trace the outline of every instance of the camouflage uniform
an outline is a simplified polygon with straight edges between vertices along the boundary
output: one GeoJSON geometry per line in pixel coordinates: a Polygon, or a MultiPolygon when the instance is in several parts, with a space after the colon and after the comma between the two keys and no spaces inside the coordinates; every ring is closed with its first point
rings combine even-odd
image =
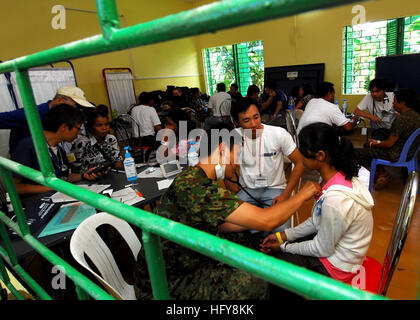
{"type": "MultiPolygon", "coordinates": [[[[398,139],[392,147],[387,149],[379,148],[366,148],[356,149],[356,153],[358,158],[358,162],[363,166],[368,168],[370,167],[372,158],[378,158],[394,162],[398,161],[403,148],[410,135],[418,128],[420,127],[420,114],[413,110],[408,110],[400,115],[393,121],[391,129],[391,135],[399,137],[398,139]]],[[[420,144],[420,138],[417,138],[411,147],[408,154],[408,159],[411,159],[420,144]]]]}
{"type": "MultiPolygon", "coordinates": [[[[251,275],[251,274],[234,268],[181,246],[162,237],[162,247],[170,296],[180,300],[199,299],[204,300],[235,299],[268,299],[268,283],[251,275]]],[[[189,168],[176,177],[173,183],[162,197],[158,208],[155,213],[159,215],[212,234],[216,235],[220,224],[224,223],[225,218],[243,203],[237,196],[208,178],[205,173],[199,166],[189,168]]],[[[151,288],[144,251],[141,250],[138,257],[136,269],[134,273],[136,294],[139,299],[152,299],[151,288]]],[[[249,247],[254,245],[249,231],[219,235],[224,238],[249,247]]]]}

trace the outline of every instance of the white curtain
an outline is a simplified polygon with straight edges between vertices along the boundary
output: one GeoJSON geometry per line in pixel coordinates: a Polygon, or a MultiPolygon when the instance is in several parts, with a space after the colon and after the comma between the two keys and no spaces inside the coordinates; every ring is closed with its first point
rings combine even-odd
{"type": "MultiPolygon", "coordinates": [[[[34,68],[29,70],[29,77],[34,94],[36,105],[46,102],[54,97],[57,89],[63,86],[75,86],[76,82],[74,76],[72,68],[34,68]]],[[[19,109],[23,107],[23,106],[19,90],[16,83],[16,76],[13,71],[11,74],[11,80],[16,97],[19,109]]]]}
{"type": "Polygon", "coordinates": [[[133,86],[133,82],[132,73],[128,72],[106,72],[105,75],[106,83],[109,96],[111,109],[115,110],[119,114],[127,113],[128,109],[131,105],[136,103],[136,98],[133,86]]]}
{"type": "MultiPolygon", "coordinates": [[[[0,74],[0,112],[3,112],[15,110],[15,107],[9,91],[7,87],[7,80],[4,74],[0,74]]],[[[2,129],[0,132],[0,156],[9,157],[9,140],[10,130],[6,129],[2,129]]]]}

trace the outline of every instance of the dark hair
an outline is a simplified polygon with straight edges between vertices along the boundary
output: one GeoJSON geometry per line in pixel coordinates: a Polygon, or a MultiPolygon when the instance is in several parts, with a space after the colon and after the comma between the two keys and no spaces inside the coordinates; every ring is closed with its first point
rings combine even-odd
{"type": "Polygon", "coordinates": [[[179,122],[182,121],[187,121],[187,133],[188,135],[190,131],[196,128],[196,125],[191,119],[187,112],[179,108],[175,109],[171,109],[167,116],[168,117],[174,121],[177,125],[179,128],[179,122]]]}
{"type": "Polygon", "coordinates": [[[314,159],[316,152],[323,150],[326,154],[328,163],[337,170],[342,172],[347,180],[351,180],[353,177],[358,175],[359,166],[357,162],[356,156],[353,144],[347,139],[338,135],[334,128],[324,123],[317,122],[304,127],[300,132],[298,137],[299,141],[299,150],[304,157],[314,159]]]}
{"type": "Polygon", "coordinates": [[[329,82],[322,82],[319,86],[317,90],[317,96],[318,98],[322,98],[326,96],[328,93],[333,92],[334,92],[334,84],[329,82]]]}
{"type": "Polygon", "coordinates": [[[239,122],[239,113],[246,112],[252,104],[257,106],[257,105],[255,100],[249,97],[242,97],[244,98],[240,98],[237,100],[232,100],[230,113],[234,121],[239,122]]]}
{"type": "Polygon", "coordinates": [[[200,92],[199,88],[197,87],[193,87],[195,88],[191,88],[190,91],[192,95],[194,95],[200,92]]]}
{"type": "Polygon", "coordinates": [[[43,126],[44,130],[52,132],[56,132],[63,123],[70,129],[80,124],[83,124],[85,120],[85,116],[82,111],[75,107],[65,104],[57,104],[50,109],[46,114],[43,122],[43,126]]]}
{"type": "Polygon", "coordinates": [[[304,83],[298,87],[301,87],[304,93],[303,92],[303,97],[309,94],[313,95],[314,93],[312,86],[308,83],[304,83]]]}
{"type": "Polygon", "coordinates": [[[269,88],[273,90],[276,90],[276,86],[274,82],[275,81],[267,81],[269,82],[265,83],[264,88],[269,88]]]}
{"type": "Polygon", "coordinates": [[[213,124],[209,129],[205,131],[205,136],[201,136],[200,141],[200,157],[205,157],[210,156],[213,152],[220,144],[220,143],[224,142],[229,143],[230,149],[231,151],[236,141],[242,144],[242,137],[237,130],[231,130],[231,128],[228,124],[224,123],[213,124]],[[226,129],[229,133],[229,138],[224,135],[219,135],[217,143],[213,141],[215,137],[212,133],[212,130],[218,130],[219,132],[226,129]]]}
{"type": "Polygon", "coordinates": [[[253,84],[249,86],[247,90],[247,96],[251,96],[254,93],[259,94],[260,92],[260,90],[258,86],[254,84],[253,84]]]}
{"type": "Polygon", "coordinates": [[[226,85],[223,83],[218,83],[216,89],[217,87],[217,92],[225,92],[226,90],[226,85]]]}
{"type": "Polygon", "coordinates": [[[378,78],[374,78],[376,79],[371,80],[369,84],[369,91],[370,91],[375,87],[385,91],[387,91],[388,88],[390,84],[386,79],[378,78]]]}
{"type": "Polygon", "coordinates": [[[153,95],[149,92],[141,92],[139,96],[139,103],[142,104],[148,105],[150,102],[150,101],[154,99],[153,95]]]}
{"type": "Polygon", "coordinates": [[[231,86],[232,87],[234,87],[237,91],[238,89],[238,85],[236,83],[232,83],[231,86]]]}
{"type": "Polygon", "coordinates": [[[395,99],[399,102],[400,102],[404,101],[405,105],[409,108],[410,108],[419,113],[420,113],[420,107],[419,105],[420,103],[416,93],[414,90],[406,88],[402,88],[394,92],[395,97],[393,98],[395,99]]]}
{"type": "Polygon", "coordinates": [[[109,111],[107,106],[102,104],[99,105],[87,115],[86,126],[87,130],[92,133],[93,129],[93,124],[94,126],[95,120],[99,117],[109,118],[108,117],[108,115],[109,111]]]}

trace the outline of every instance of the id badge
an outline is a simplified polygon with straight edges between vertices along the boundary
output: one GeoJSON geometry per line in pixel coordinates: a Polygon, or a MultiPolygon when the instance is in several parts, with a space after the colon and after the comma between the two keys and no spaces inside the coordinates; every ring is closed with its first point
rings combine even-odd
{"type": "Polygon", "coordinates": [[[71,154],[67,154],[67,158],[70,163],[76,161],[76,159],[74,153],[69,153],[71,154]]]}
{"type": "Polygon", "coordinates": [[[259,188],[263,188],[268,186],[268,178],[265,176],[257,176],[255,179],[255,187],[259,188]]]}

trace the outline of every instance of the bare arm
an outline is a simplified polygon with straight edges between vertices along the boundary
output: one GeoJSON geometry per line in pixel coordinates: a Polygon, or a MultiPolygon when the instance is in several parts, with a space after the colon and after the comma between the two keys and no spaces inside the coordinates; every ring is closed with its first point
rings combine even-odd
{"type": "Polygon", "coordinates": [[[305,169],[303,163],[302,156],[298,149],[296,147],[295,150],[288,156],[291,161],[293,162],[294,166],[290,176],[289,181],[284,191],[280,196],[273,199],[273,205],[278,203],[279,202],[286,200],[289,198],[292,192],[298,184],[299,180],[303,174],[305,169]]]}
{"type": "Polygon", "coordinates": [[[276,108],[273,115],[274,118],[278,118],[277,117],[283,105],[283,102],[282,101],[278,101],[277,104],[276,108]]]}
{"type": "Polygon", "coordinates": [[[395,144],[399,137],[395,136],[391,134],[387,140],[383,141],[382,141],[378,143],[379,140],[369,139],[369,142],[371,147],[384,148],[390,148],[395,144]]]}
{"type": "Polygon", "coordinates": [[[27,183],[22,183],[23,178],[13,178],[13,179],[15,183],[18,194],[25,195],[37,194],[47,192],[52,190],[52,189],[46,186],[27,183]]]}
{"type": "Polygon", "coordinates": [[[270,231],[276,227],[281,225],[290,218],[291,215],[302,205],[304,201],[311,199],[314,195],[319,193],[321,189],[319,185],[311,181],[308,181],[298,194],[291,198],[274,206],[262,209],[246,202],[243,203],[225,219],[228,222],[250,229],[254,229],[264,231],[270,231]]]}
{"type": "Polygon", "coordinates": [[[351,131],[353,129],[357,122],[358,117],[356,116],[358,115],[355,115],[352,120],[353,121],[350,121],[343,125],[342,128],[343,128],[347,131],[351,131]]]}
{"type": "Polygon", "coordinates": [[[356,108],[354,112],[355,115],[361,117],[367,118],[371,120],[375,123],[380,123],[381,121],[381,119],[367,112],[363,111],[358,108],[356,108]]]}

